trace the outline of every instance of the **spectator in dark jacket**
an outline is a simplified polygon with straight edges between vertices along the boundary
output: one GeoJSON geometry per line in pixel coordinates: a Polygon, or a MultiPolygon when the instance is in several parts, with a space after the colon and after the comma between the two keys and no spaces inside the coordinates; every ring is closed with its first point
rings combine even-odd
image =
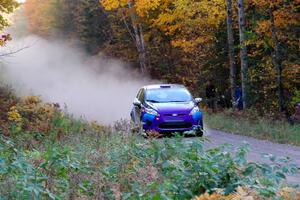
{"type": "Polygon", "coordinates": [[[214,111],[215,107],[216,90],[216,89],[211,80],[209,80],[206,87],[206,94],[208,105],[208,107],[214,111]]]}
{"type": "Polygon", "coordinates": [[[296,124],[299,123],[300,123],[300,103],[296,103],[295,106],[295,112],[289,119],[290,124],[292,124],[292,125],[296,123],[296,124]]]}
{"type": "Polygon", "coordinates": [[[240,87],[238,85],[235,90],[235,102],[236,100],[235,104],[238,109],[241,110],[243,109],[242,93],[242,91],[240,87]]]}

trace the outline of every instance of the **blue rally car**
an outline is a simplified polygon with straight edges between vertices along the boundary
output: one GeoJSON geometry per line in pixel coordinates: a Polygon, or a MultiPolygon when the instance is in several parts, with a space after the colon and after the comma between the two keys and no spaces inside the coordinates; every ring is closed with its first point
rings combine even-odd
{"type": "Polygon", "coordinates": [[[140,129],[146,132],[152,130],[161,133],[172,133],[176,132],[183,133],[188,133],[192,132],[199,136],[203,136],[203,116],[201,111],[198,106],[198,105],[202,98],[193,98],[189,91],[182,85],[174,84],[164,84],[160,85],[150,85],[142,87],[139,91],[133,103],[133,107],[130,114],[133,122],[140,127],[140,129]]]}

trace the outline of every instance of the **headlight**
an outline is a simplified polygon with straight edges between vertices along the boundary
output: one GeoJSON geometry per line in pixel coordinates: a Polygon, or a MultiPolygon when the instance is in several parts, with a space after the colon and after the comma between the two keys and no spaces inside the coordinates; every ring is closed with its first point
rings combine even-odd
{"type": "Polygon", "coordinates": [[[152,115],[157,116],[159,116],[158,112],[155,110],[151,108],[144,108],[144,112],[145,112],[152,115]]]}
{"type": "Polygon", "coordinates": [[[191,110],[190,115],[194,115],[196,113],[200,111],[198,107],[196,106],[191,110]]]}

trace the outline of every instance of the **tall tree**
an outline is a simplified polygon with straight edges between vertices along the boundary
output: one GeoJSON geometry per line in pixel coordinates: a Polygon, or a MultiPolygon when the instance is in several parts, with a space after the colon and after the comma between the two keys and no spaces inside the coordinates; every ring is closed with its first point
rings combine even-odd
{"type": "Polygon", "coordinates": [[[284,111],[284,98],[283,94],[282,75],[282,62],[280,50],[280,46],[278,37],[277,30],[275,24],[273,13],[273,7],[270,7],[269,9],[270,23],[272,35],[272,37],[274,44],[274,52],[272,58],[273,62],[277,72],[277,84],[278,92],[279,104],[279,108],[281,112],[284,111]]]}
{"type": "MultiPolygon", "coordinates": [[[[146,73],[147,69],[146,53],[146,49],[143,32],[142,26],[139,22],[138,24],[137,16],[135,12],[133,12],[133,2],[131,1],[128,2],[128,7],[130,10],[130,14],[131,23],[133,30],[134,40],[138,53],[139,57],[140,67],[142,73],[146,73]]],[[[130,29],[127,30],[130,31],[130,29]]]]}
{"type": "Polygon", "coordinates": [[[232,103],[235,99],[236,78],[236,67],[234,59],[234,40],[232,18],[232,1],[230,0],[226,0],[227,16],[227,33],[228,49],[228,53],[230,69],[230,79],[231,97],[231,98],[232,103]]]}
{"type": "Polygon", "coordinates": [[[134,43],[136,47],[138,53],[140,66],[140,69],[142,73],[146,73],[147,69],[147,53],[142,26],[140,22],[136,13],[134,1],[130,0],[120,0],[122,1],[116,0],[100,0],[105,9],[110,10],[120,10],[122,14],[122,19],[134,43]],[[127,16],[129,17],[130,21],[130,26],[127,20],[127,16]]]}
{"type": "Polygon", "coordinates": [[[254,30],[260,37],[256,42],[256,46],[263,47],[266,49],[264,57],[269,58],[270,62],[273,66],[274,73],[273,78],[275,82],[274,89],[277,89],[277,99],[273,99],[274,105],[279,108],[279,111],[286,111],[286,104],[285,99],[293,94],[293,87],[297,89],[297,83],[299,84],[299,78],[297,82],[297,74],[299,74],[299,62],[297,58],[299,53],[299,34],[297,34],[300,22],[299,19],[300,15],[298,11],[299,9],[299,2],[295,1],[286,1],[252,0],[251,3],[252,9],[256,9],[259,14],[255,24],[256,26],[254,30]],[[289,94],[285,98],[284,93],[289,94]]]}
{"type": "Polygon", "coordinates": [[[110,33],[111,35],[110,24],[106,12],[102,6],[98,2],[98,0],[80,0],[77,6],[75,23],[76,25],[76,33],[88,52],[92,54],[96,54],[102,49],[104,44],[110,40],[110,33]]]}
{"type": "Polygon", "coordinates": [[[247,87],[248,81],[248,58],[247,54],[246,37],[246,26],[245,22],[244,1],[242,0],[238,0],[238,14],[239,30],[240,50],[241,73],[242,95],[243,103],[243,108],[247,108],[247,98],[248,98],[247,94],[248,86],[247,87]]]}

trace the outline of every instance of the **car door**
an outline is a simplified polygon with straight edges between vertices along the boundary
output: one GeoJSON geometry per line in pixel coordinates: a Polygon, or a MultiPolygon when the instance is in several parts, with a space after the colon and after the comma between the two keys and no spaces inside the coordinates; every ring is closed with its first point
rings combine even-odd
{"type": "Polygon", "coordinates": [[[134,121],[136,124],[140,124],[141,122],[142,109],[144,102],[144,90],[142,87],[138,93],[136,97],[141,103],[141,107],[137,106],[134,106],[133,111],[133,115],[134,115],[133,117],[134,121]]]}
{"type": "Polygon", "coordinates": [[[142,88],[138,94],[137,98],[141,103],[141,107],[137,106],[135,106],[136,120],[137,123],[140,124],[141,124],[142,114],[142,108],[144,107],[145,99],[145,90],[142,88]]]}

